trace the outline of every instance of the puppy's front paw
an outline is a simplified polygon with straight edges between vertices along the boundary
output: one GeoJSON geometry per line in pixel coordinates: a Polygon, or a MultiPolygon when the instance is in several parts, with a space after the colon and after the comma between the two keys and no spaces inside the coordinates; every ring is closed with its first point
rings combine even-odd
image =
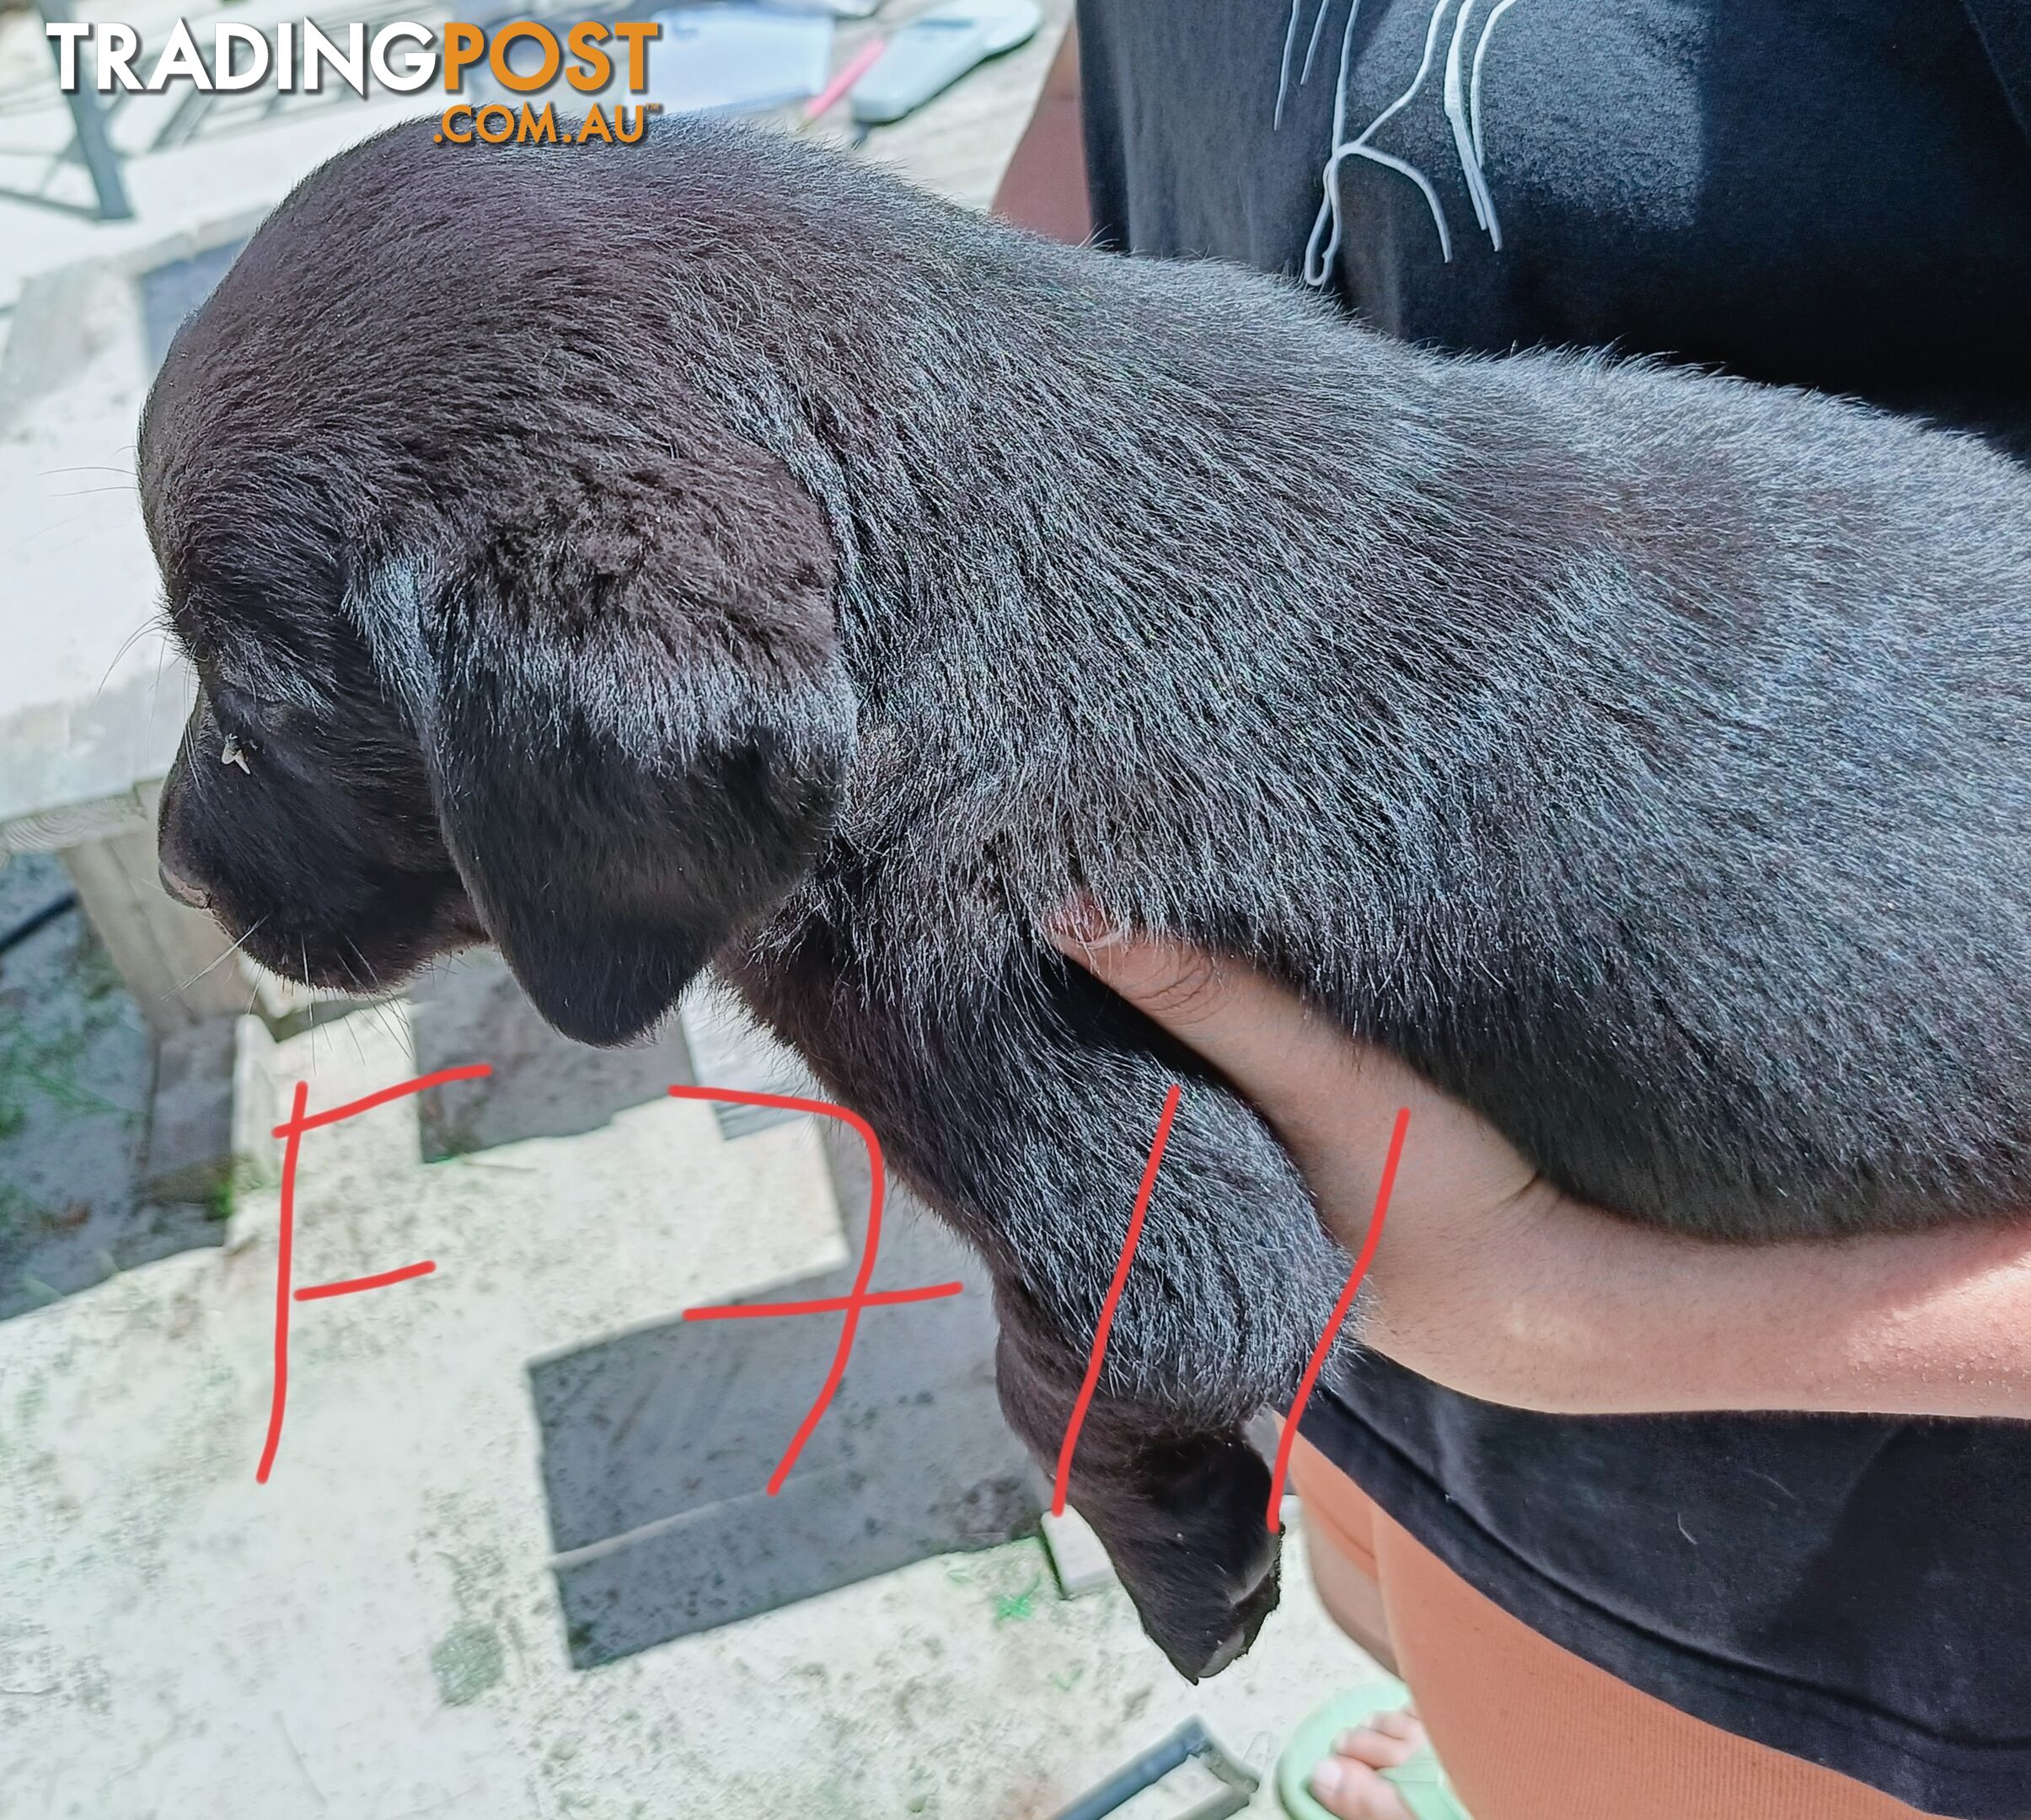
{"type": "MultiPolygon", "coordinates": [[[[1101,1540],[1149,1635],[1181,1674],[1195,1682],[1224,1667],[1249,1647],[1278,1598],[1278,1539],[1266,1525],[1270,1473],[1230,1414],[1208,1414],[1201,1425],[1169,1409],[1102,1394],[1091,1402],[1074,1455],[1069,1498],[1101,1540]]],[[[1048,1329],[1026,1315],[1027,1302],[1004,1286],[997,1381],[1005,1414],[1046,1471],[1052,1470],[1075,1401],[1079,1361],[1049,1341],[1048,1329]]]]}
{"type": "Polygon", "coordinates": [[[1194,1682],[1220,1671],[1251,1646],[1263,1622],[1278,1604],[1279,1539],[1265,1523],[1270,1477],[1259,1456],[1238,1434],[1163,1440],[1151,1444],[1102,1475],[1075,1474],[1072,1499],[1106,1547],[1148,1633],[1182,1676],[1194,1682]]]}

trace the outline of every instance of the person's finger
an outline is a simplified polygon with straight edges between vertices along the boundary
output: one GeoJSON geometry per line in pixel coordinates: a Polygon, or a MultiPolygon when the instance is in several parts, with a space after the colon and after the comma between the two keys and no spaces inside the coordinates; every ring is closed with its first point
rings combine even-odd
{"type": "Polygon", "coordinates": [[[1342,1101],[1354,1085],[1354,1058],[1342,1034],[1313,1018],[1295,995],[1251,966],[1166,940],[1105,933],[1090,936],[1084,929],[1053,933],[1061,950],[1219,1069],[1251,1100],[1285,1117],[1342,1101]]]}
{"type": "Polygon", "coordinates": [[[1498,1204],[1519,1194],[1533,1179],[1529,1164],[1483,1121],[1387,1052],[1353,1041],[1281,984],[1243,962],[1211,956],[1182,945],[1113,932],[1089,904],[1074,904],[1052,934],[1059,950],[1219,1069],[1274,1127],[1324,1202],[1358,1203],[1378,1180],[1399,1108],[1410,1109],[1410,1125],[1396,1192],[1401,1205],[1439,1206],[1451,1212],[1498,1204]]]}

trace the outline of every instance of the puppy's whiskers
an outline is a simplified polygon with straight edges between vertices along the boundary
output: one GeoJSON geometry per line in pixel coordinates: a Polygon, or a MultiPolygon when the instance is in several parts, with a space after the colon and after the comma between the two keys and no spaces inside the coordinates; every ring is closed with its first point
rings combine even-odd
{"type": "Polygon", "coordinates": [[[350,953],[356,965],[355,983],[363,983],[372,993],[378,995],[385,991],[376,970],[354,940],[348,937],[340,937],[343,945],[350,953]]]}
{"type": "Polygon", "coordinates": [[[151,635],[163,638],[166,634],[166,628],[159,618],[153,618],[133,629],[121,642],[110,661],[94,692],[94,697],[103,692],[114,671],[130,650],[143,638],[151,635]]]}
{"type": "Polygon", "coordinates": [[[389,988],[383,982],[356,941],[342,935],[340,941],[352,958],[348,964],[354,974],[354,987],[362,988],[368,998],[364,1009],[380,1031],[398,1046],[402,1046],[407,1036],[395,1012],[389,988]]]}
{"type": "MultiPolygon", "coordinates": [[[[305,939],[299,934],[299,958],[303,986],[307,995],[313,993],[308,961],[307,945],[305,939]]],[[[313,1072],[316,1066],[318,1039],[322,1025],[313,1016],[308,1025],[311,1054],[311,1065],[313,1072]]]]}
{"type": "Polygon", "coordinates": [[[269,918],[263,917],[252,924],[235,940],[211,962],[180,984],[176,990],[180,993],[206,977],[242,948],[265,924],[269,918]]]}

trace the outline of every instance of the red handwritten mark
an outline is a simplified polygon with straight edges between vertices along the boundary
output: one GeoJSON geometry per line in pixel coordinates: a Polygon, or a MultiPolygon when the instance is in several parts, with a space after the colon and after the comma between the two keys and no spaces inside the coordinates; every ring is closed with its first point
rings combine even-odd
{"type": "Polygon", "coordinates": [[[1182,1095],[1180,1087],[1173,1084],[1166,1095],[1124,1240],[1102,1308],[1085,1373],[1060,1449],[1054,1480],[1053,1515],[1064,1515],[1069,1472],[1079,1436],[1097,1385],[1116,1312],[1140,1236],[1159,1169],[1182,1095]]]}
{"type": "Polygon", "coordinates": [[[1267,1510],[1267,1525],[1272,1534],[1280,1531],[1280,1506],[1291,1453],[1298,1433],[1300,1416],[1361,1284],[1370,1266],[1379,1243],[1402,1151],[1410,1116],[1409,1108],[1402,1108],[1396,1116],[1365,1239],[1337,1301],[1305,1368],[1282,1429],[1273,1468],[1267,1510]]]}
{"type": "MultiPolygon", "coordinates": [[[[856,1305],[852,1296],[790,1303],[705,1306],[685,1311],[683,1318],[688,1320],[730,1320],[844,1312],[856,1305]]],[[[961,1293],[964,1285],[957,1282],[905,1290],[876,1293],[860,1298],[857,1305],[865,1308],[913,1303],[961,1293]]]]}
{"type": "MultiPolygon", "coordinates": [[[[307,1117],[308,1083],[296,1084],[290,1120],[274,1128],[273,1135],[286,1141],[281,1182],[276,1308],[273,1387],[266,1436],[255,1475],[257,1484],[268,1481],[279,1446],[287,1404],[294,1231],[294,1200],[302,1136],[307,1132],[335,1124],[403,1097],[451,1081],[480,1078],[491,1073],[490,1064],[479,1063],[440,1070],[307,1117]]],[[[356,1292],[429,1273],[436,1268],[431,1261],[372,1277],[317,1286],[296,1293],[293,1299],[308,1300],[356,1292]]]]}
{"type": "Polygon", "coordinates": [[[437,1266],[431,1259],[405,1266],[363,1277],[338,1281],[294,1290],[294,1300],[300,1302],[332,1298],[383,1287],[434,1272],[437,1266]]]}
{"type": "Polygon", "coordinates": [[[773,1108],[833,1118],[847,1124],[860,1136],[868,1153],[871,1180],[865,1243],[851,1292],[847,1296],[789,1303],[706,1306],[683,1311],[685,1320],[726,1320],[837,1312],[845,1315],[831,1368],[820,1392],[766,1485],[767,1496],[775,1496],[830,1404],[844,1377],[863,1309],[921,1301],[960,1293],[963,1286],[957,1282],[904,1291],[870,1294],[869,1287],[876,1263],[886,1188],[884,1163],[879,1141],[867,1121],[849,1109],[829,1102],[780,1095],[688,1085],[672,1085],[667,1090],[673,1097],[773,1108]]]}

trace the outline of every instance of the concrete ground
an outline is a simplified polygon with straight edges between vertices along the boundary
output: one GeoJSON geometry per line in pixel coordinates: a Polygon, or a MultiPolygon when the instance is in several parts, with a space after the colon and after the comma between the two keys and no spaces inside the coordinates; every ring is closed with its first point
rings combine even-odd
{"type": "MultiPolygon", "coordinates": [[[[255,1483],[272,1386],[280,1196],[272,1186],[241,1193],[218,1244],[158,1259],[0,1320],[0,1812],[11,1820],[453,1816],[495,1820],[561,1817],[1044,1817],[1193,1713],[1257,1764],[1316,1700],[1367,1670],[1316,1606],[1294,1548],[1284,1604],[1248,1659],[1199,1689],[1181,1682],[1143,1638],[1119,1590],[1064,1599],[1036,1539],[940,1556],[590,1668],[575,1668],[557,1587],[530,1373],[537,1362],[840,1261],[846,1249],[830,1178],[812,1122],[801,1119],[728,1139],[706,1105],[662,1099],[622,1111],[599,1130],[422,1162],[415,1097],[303,1139],[292,1282],[299,1287],[433,1260],[431,1276],[293,1307],[287,1417],[271,1479],[255,1483]]],[[[302,1079],[313,1112],[408,1078],[415,1063],[405,1008],[359,1011],[284,1041],[272,1057],[276,1117],[302,1079]]],[[[47,1025],[67,1000],[119,999],[76,938],[5,988],[47,1025]]],[[[116,1171],[121,1140],[106,1113],[72,1107],[69,1151],[116,1171]]],[[[30,1156],[20,1128],[0,1158],[11,1171],[66,1152],[65,1130],[44,1107],[30,1156]]],[[[1182,1810],[1169,1787],[1130,1810],[1144,1819],[1182,1810]]],[[[866,1324],[911,1322],[917,1309],[871,1312],[866,1324]]]]}

